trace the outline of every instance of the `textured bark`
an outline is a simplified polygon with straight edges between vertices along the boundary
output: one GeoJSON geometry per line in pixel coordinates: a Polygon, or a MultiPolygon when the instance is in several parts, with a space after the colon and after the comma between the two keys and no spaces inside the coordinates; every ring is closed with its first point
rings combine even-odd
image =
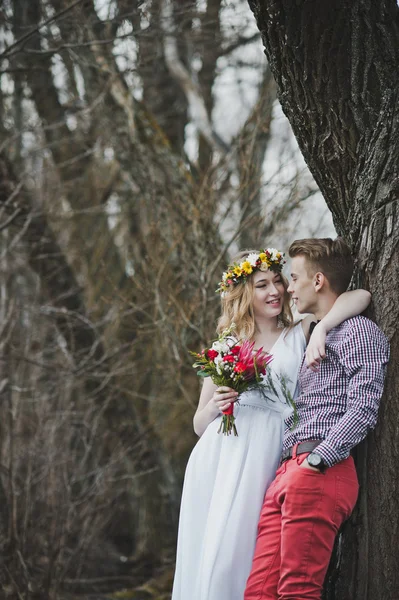
{"type": "Polygon", "coordinates": [[[397,469],[399,454],[399,431],[397,426],[399,374],[395,367],[399,357],[397,283],[399,275],[398,176],[399,154],[399,11],[396,0],[333,0],[329,2],[278,0],[248,0],[261,32],[266,54],[278,87],[278,97],[291,124],[306,161],[318,184],[333,215],[336,228],[349,241],[357,258],[357,283],[369,288],[373,295],[372,315],[390,339],[392,356],[377,428],[357,450],[357,462],[361,486],[360,500],[351,521],[347,524],[339,548],[339,562],[334,563],[326,593],[329,600],[393,600],[399,597],[399,556],[397,551],[399,496],[397,469]]]}

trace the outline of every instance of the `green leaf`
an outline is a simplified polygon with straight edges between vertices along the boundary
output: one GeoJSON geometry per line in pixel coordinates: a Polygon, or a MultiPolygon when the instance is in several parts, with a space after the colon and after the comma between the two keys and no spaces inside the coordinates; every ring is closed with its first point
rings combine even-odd
{"type": "Polygon", "coordinates": [[[209,376],[209,374],[204,370],[200,370],[197,372],[197,376],[200,377],[204,378],[209,376]]]}

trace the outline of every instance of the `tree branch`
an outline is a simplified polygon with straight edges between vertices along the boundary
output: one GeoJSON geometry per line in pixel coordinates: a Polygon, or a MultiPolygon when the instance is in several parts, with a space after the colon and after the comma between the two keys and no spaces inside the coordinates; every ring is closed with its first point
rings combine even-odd
{"type": "Polygon", "coordinates": [[[206,107],[205,103],[198,85],[192,79],[188,71],[179,58],[173,18],[173,5],[171,0],[163,0],[162,5],[162,25],[164,36],[164,51],[166,63],[171,74],[180,85],[186,95],[189,107],[191,118],[201,134],[208,142],[212,148],[224,154],[229,151],[229,147],[213,129],[206,107]]]}
{"type": "Polygon", "coordinates": [[[3,51],[0,55],[0,59],[5,58],[9,56],[11,51],[19,46],[23,43],[25,43],[33,36],[46,26],[57,21],[58,19],[66,14],[78,5],[84,2],[86,0],[76,0],[64,9],[60,11],[56,14],[50,17],[42,23],[38,25],[31,28],[30,31],[18,38],[3,51]]]}

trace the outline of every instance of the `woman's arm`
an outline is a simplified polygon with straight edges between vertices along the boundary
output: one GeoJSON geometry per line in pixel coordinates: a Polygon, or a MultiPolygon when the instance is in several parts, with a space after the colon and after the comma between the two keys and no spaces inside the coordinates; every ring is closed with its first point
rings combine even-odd
{"type": "Polygon", "coordinates": [[[217,386],[213,383],[210,377],[206,377],[204,381],[197,409],[193,419],[194,432],[200,437],[204,432],[209,424],[224,410],[228,408],[229,405],[237,399],[238,393],[229,387],[217,386]]]}
{"type": "MultiPolygon", "coordinates": [[[[343,293],[339,296],[330,310],[315,327],[309,341],[306,352],[306,362],[308,366],[316,371],[320,362],[325,356],[325,341],[327,333],[332,329],[340,324],[345,320],[360,314],[369,306],[371,299],[371,293],[365,290],[361,289],[343,293]]],[[[304,331],[306,337],[309,338],[309,327],[307,333],[304,331]]]]}

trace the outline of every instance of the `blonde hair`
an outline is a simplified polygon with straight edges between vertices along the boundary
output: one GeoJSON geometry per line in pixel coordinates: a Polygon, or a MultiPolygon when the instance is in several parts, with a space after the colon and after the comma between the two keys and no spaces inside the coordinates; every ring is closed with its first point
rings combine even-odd
{"type": "MultiPolygon", "coordinates": [[[[218,321],[217,332],[219,334],[234,323],[235,325],[235,336],[241,339],[253,340],[256,332],[256,324],[253,310],[254,284],[254,279],[253,274],[247,277],[245,284],[244,282],[230,287],[228,291],[224,292],[221,301],[221,315],[218,321]]],[[[284,290],[283,308],[278,318],[284,327],[292,327],[294,323],[291,307],[291,300],[290,295],[287,290],[288,286],[288,281],[285,276],[281,274],[284,290]]],[[[249,254],[257,251],[247,250],[239,253],[233,262],[237,262],[249,254]]]]}

